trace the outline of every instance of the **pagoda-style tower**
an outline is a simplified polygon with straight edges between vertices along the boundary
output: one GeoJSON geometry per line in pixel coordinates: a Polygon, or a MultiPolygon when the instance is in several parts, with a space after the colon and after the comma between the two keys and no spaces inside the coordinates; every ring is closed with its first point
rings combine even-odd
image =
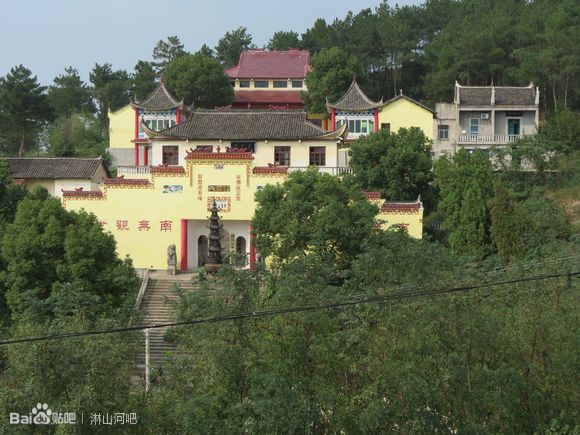
{"type": "Polygon", "coordinates": [[[148,137],[141,127],[141,122],[143,122],[152,130],[157,131],[161,131],[181,123],[183,112],[188,112],[191,108],[185,105],[183,101],[177,101],[169,92],[166,88],[162,78],[156,88],[148,97],[141,101],[135,101],[130,104],[135,112],[135,124],[134,128],[135,134],[133,141],[135,145],[135,152],[134,165],[138,166],[141,164],[145,166],[149,166],[149,154],[148,137]],[[143,158],[141,162],[139,156],[140,147],[143,153],[143,158]]]}
{"type": "Polygon", "coordinates": [[[213,273],[217,272],[223,263],[223,259],[221,253],[222,249],[220,241],[221,239],[221,232],[222,226],[219,222],[218,209],[215,201],[214,201],[211,209],[210,224],[209,229],[210,227],[208,254],[208,258],[205,267],[206,273],[213,273]]]}
{"type": "Polygon", "coordinates": [[[384,106],[383,100],[376,102],[369,99],[360,88],[356,80],[354,78],[351,85],[343,97],[336,102],[331,103],[327,102],[327,109],[331,115],[332,125],[332,131],[347,123],[349,132],[347,139],[355,139],[361,135],[372,133],[378,131],[378,115],[381,107],[384,106]]]}

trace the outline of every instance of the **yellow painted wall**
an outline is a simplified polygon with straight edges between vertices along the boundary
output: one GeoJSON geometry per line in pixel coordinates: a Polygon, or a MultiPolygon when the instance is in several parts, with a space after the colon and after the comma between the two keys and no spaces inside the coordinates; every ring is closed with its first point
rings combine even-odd
{"type": "Polygon", "coordinates": [[[382,226],[383,229],[387,229],[393,226],[397,226],[402,224],[406,227],[407,231],[410,236],[418,239],[422,239],[423,211],[421,208],[417,214],[408,214],[396,212],[384,213],[379,213],[376,218],[383,221],[382,226]]]}
{"type": "MultiPolygon", "coordinates": [[[[179,265],[181,261],[181,219],[190,220],[188,228],[203,228],[207,235],[206,223],[209,217],[208,205],[213,198],[229,202],[229,209],[219,211],[226,229],[229,221],[237,235],[244,235],[244,224],[247,229],[255,210],[254,193],[265,185],[282,182],[288,177],[284,174],[254,174],[252,161],[234,160],[187,160],[185,174],[154,174],[140,177],[151,181],[151,185],[143,186],[124,185],[103,187],[104,198],[68,197],[61,198],[67,210],[84,210],[94,213],[103,223],[104,229],[112,233],[117,241],[117,251],[120,256],[130,255],[136,268],[166,269],[166,251],[169,244],[176,244],[179,265]],[[164,186],[171,185],[182,186],[182,193],[164,193],[164,186]],[[210,186],[229,186],[229,191],[223,192],[208,191],[210,186]],[[145,220],[150,228],[139,227],[145,220]],[[170,223],[170,227],[162,227],[162,223],[170,223]]],[[[386,226],[401,223],[409,223],[409,234],[421,238],[422,212],[414,215],[378,215],[379,219],[386,221],[386,226]]],[[[188,268],[197,267],[193,254],[191,233],[188,245],[188,268]]]]}
{"type": "Polygon", "coordinates": [[[116,111],[108,113],[109,120],[110,148],[134,148],[134,143],[130,142],[135,138],[135,113],[133,108],[129,105],[128,105],[116,111]]]}
{"type": "Polygon", "coordinates": [[[379,126],[384,123],[390,123],[390,131],[396,133],[402,127],[406,128],[415,127],[421,128],[425,135],[431,140],[433,139],[433,113],[422,107],[404,98],[400,98],[382,107],[379,112],[379,126]]]}

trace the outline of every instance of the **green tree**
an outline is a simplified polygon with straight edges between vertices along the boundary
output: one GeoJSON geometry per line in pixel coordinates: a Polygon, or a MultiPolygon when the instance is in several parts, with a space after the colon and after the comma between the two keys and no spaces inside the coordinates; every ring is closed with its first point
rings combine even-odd
{"type": "Polygon", "coordinates": [[[329,27],[324,19],[319,18],[315,22],[312,28],[307,29],[305,33],[302,34],[302,48],[310,50],[313,54],[332,47],[337,46],[336,42],[336,38],[333,32],[329,27]]]}
{"type": "Polygon", "coordinates": [[[369,236],[373,228],[377,207],[366,200],[357,186],[351,183],[326,174],[320,174],[314,168],[305,172],[293,172],[285,183],[278,185],[268,185],[261,191],[256,194],[257,205],[253,222],[256,235],[255,243],[258,250],[264,256],[272,255],[280,262],[290,261],[294,258],[305,253],[311,253],[328,259],[330,264],[338,263],[340,268],[345,268],[361,251],[362,242],[369,236]]]}
{"type": "Polygon", "coordinates": [[[295,49],[300,47],[300,41],[298,33],[291,31],[278,31],[271,37],[267,45],[268,50],[282,50],[295,49]]]}
{"type": "Polygon", "coordinates": [[[150,62],[140,60],[135,66],[133,77],[133,86],[132,91],[133,97],[137,100],[143,100],[149,96],[155,89],[157,85],[156,80],[156,73],[153,66],[150,62]]]}
{"type": "Polygon", "coordinates": [[[327,109],[325,105],[327,101],[334,102],[341,98],[348,89],[354,77],[358,79],[364,79],[362,67],[355,57],[338,48],[334,48],[325,49],[313,56],[311,60],[312,70],[306,76],[306,84],[309,91],[304,94],[303,98],[310,111],[316,113],[325,113],[327,109]]]}
{"type": "Polygon", "coordinates": [[[521,218],[515,212],[515,203],[510,193],[499,179],[494,184],[494,196],[491,202],[491,208],[490,212],[491,220],[491,224],[490,231],[491,239],[499,256],[503,263],[508,263],[511,258],[521,256],[524,250],[524,243],[523,239],[521,218]]]}
{"type": "Polygon", "coordinates": [[[477,255],[485,254],[488,250],[489,244],[489,228],[490,222],[488,201],[493,197],[491,164],[487,156],[480,152],[470,154],[463,149],[450,158],[445,156],[436,161],[435,166],[436,183],[439,188],[441,200],[438,205],[438,210],[444,215],[443,226],[449,236],[449,242],[454,252],[458,254],[477,255]]]}
{"type": "Polygon", "coordinates": [[[233,90],[228,77],[224,72],[223,68],[217,60],[201,54],[181,56],[165,68],[164,79],[168,89],[171,93],[189,104],[194,103],[197,107],[210,108],[229,104],[233,99],[233,90]]]}
{"type": "Polygon", "coordinates": [[[205,42],[195,54],[199,54],[204,55],[210,57],[215,57],[215,51],[208,46],[205,42]]]}
{"type": "Polygon", "coordinates": [[[9,128],[2,129],[0,136],[3,143],[0,144],[0,154],[17,154],[21,156],[36,144],[39,131],[54,117],[45,91],[47,89],[39,84],[36,78],[23,64],[12,68],[6,76],[0,78],[0,122],[9,128]]]}
{"type": "Polygon", "coordinates": [[[431,171],[432,167],[431,142],[419,128],[406,129],[402,127],[397,133],[391,134],[383,130],[360,138],[352,143],[349,153],[351,157],[350,162],[355,174],[355,178],[363,189],[381,191],[385,199],[392,200],[413,200],[422,195],[431,200],[433,195],[430,183],[433,177],[431,171]]]}
{"type": "Polygon", "coordinates": [[[173,61],[179,57],[188,53],[184,50],[184,46],[178,36],[168,36],[167,41],[159,40],[153,50],[153,60],[152,65],[155,69],[157,76],[160,77],[167,66],[173,61]]]}
{"type": "Polygon", "coordinates": [[[65,69],[65,74],[60,75],[54,79],[54,84],[49,87],[48,92],[48,98],[50,103],[54,110],[56,116],[69,116],[75,113],[91,114],[94,113],[95,109],[92,99],[90,88],[81,80],[77,69],[70,66],[65,69]]]}
{"type": "Polygon", "coordinates": [[[96,99],[98,107],[98,118],[104,133],[104,137],[108,137],[108,112],[117,110],[130,102],[131,80],[126,71],[122,70],[113,71],[111,64],[107,63],[102,65],[96,64],[89,76],[90,80],[93,85],[94,98],[96,99]]]}
{"type": "Polygon", "coordinates": [[[257,48],[252,43],[252,36],[247,31],[246,27],[242,26],[237,29],[227,32],[223,37],[219,39],[218,43],[215,49],[217,57],[226,69],[227,68],[237,65],[241,52],[247,50],[253,49],[257,48]]]}
{"type": "Polygon", "coordinates": [[[40,322],[54,318],[59,311],[73,311],[81,314],[88,319],[94,319],[121,305],[123,301],[132,298],[138,282],[129,259],[121,260],[116,257],[116,244],[112,235],[104,233],[95,216],[84,213],[67,212],[56,198],[49,197],[45,189],[39,189],[20,202],[13,222],[6,226],[1,244],[0,255],[6,264],[6,273],[1,276],[7,290],[7,300],[12,319],[40,322]]]}
{"type": "Polygon", "coordinates": [[[107,142],[102,141],[98,121],[91,117],[87,117],[80,115],[72,115],[72,116],[60,118],[50,127],[48,137],[49,144],[48,153],[53,156],[62,157],[96,157],[101,156],[106,157],[107,142]]]}

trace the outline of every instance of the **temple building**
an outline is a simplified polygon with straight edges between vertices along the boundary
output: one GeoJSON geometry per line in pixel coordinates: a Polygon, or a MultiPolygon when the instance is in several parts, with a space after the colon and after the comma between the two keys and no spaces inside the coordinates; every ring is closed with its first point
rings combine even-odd
{"type": "Polygon", "coordinates": [[[144,101],[136,101],[114,112],[109,112],[110,152],[114,166],[132,165],[137,166],[148,166],[149,164],[151,150],[148,144],[148,138],[141,125],[141,121],[154,130],[163,130],[181,123],[192,108],[177,100],[168,92],[162,79],[156,88],[144,101]]]}
{"type": "MultiPolygon", "coordinates": [[[[120,256],[130,255],[136,268],[165,269],[167,246],[176,244],[179,269],[189,270],[205,265],[208,253],[208,235],[207,220],[214,200],[219,210],[223,227],[221,244],[225,252],[234,251],[247,256],[250,265],[255,264],[257,255],[253,247],[251,222],[255,208],[254,194],[268,184],[284,182],[292,171],[300,171],[314,165],[321,172],[337,176],[352,171],[349,167],[339,164],[339,156],[347,131],[347,123],[330,133],[308,121],[305,112],[293,110],[196,110],[189,113],[187,120],[157,131],[145,123],[140,124],[145,138],[138,145],[149,148],[147,165],[140,159],[137,165],[118,166],[118,177],[105,179],[101,186],[91,191],[68,190],[63,193],[62,201],[66,208],[72,210],[84,209],[95,214],[105,229],[115,235],[120,256]]],[[[377,192],[366,192],[367,198],[376,202],[381,211],[377,217],[385,228],[393,226],[404,227],[412,237],[421,237],[423,210],[420,200],[408,203],[385,203],[377,192]]]]}
{"type": "MultiPolygon", "coordinates": [[[[348,134],[345,142],[346,146],[351,141],[355,140],[361,136],[382,130],[396,133],[402,127],[407,128],[416,127],[422,130],[427,137],[432,140],[433,136],[433,125],[434,111],[413,99],[402,94],[386,102],[382,100],[376,102],[367,97],[360,87],[355,79],[345,94],[337,102],[327,102],[327,109],[331,116],[329,129],[334,130],[344,125],[348,125],[348,134]]],[[[348,162],[348,147],[344,146],[338,161],[345,166],[348,162]]]]}
{"type": "Polygon", "coordinates": [[[225,71],[230,78],[234,91],[234,101],[231,108],[244,109],[304,109],[304,104],[301,97],[301,92],[306,91],[305,77],[310,70],[310,53],[306,50],[291,49],[286,51],[277,51],[257,50],[243,51],[240,56],[238,65],[225,71]]]}

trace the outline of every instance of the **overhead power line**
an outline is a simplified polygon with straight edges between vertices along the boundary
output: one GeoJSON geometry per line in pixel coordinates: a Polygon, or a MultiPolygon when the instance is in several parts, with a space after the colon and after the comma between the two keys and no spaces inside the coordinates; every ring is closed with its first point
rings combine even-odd
{"type": "Polygon", "coordinates": [[[533,281],[546,280],[564,277],[571,278],[580,275],[580,271],[532,276],[476,285],[415,291],[370,297],[316,305],[275,308],[267,310],[249,312],[230,315],[176,322],[99,330],[56,334],[43,336],[13,339],[13,340],[0,341],[0,346],[4,345],[71,338],[138,331],[149,329],[222,322],[265,317],[294,313],[340,308],[364,304],[385,302],[436,295],[464,292],[481,289],[533,281]]]}

